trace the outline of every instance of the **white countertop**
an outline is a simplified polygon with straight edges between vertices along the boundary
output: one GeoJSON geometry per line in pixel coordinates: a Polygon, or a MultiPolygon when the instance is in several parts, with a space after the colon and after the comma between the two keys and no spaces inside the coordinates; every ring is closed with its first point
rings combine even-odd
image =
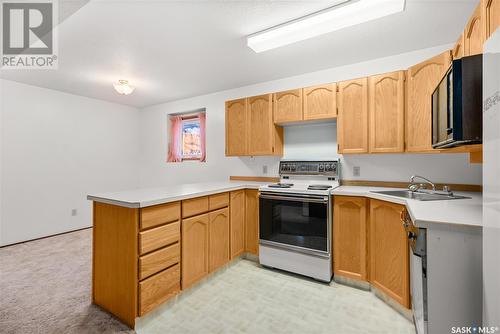
{"type": "Polygon", "coordinates": [[[269,183],[242,181],[227,181],[225,182],[199,183],[191,184],[184,184],[153,188],[141,188],[124,191],[107,193],[89,194],[86,198],[89,200],[131,208],[139,208],[197,197],[209,195],[217,193],[242,189],[257,189],[262,185],[269,183]]]}
{"type": "MultiPolygon", "coordinates": [[[[433,224],[444,224],[482,227],[482,194],[477,192],[456,192],[457,195],[468,196],[472,199],[466,199],[431,201],[419,201],[374,193],[371,191],[396,190],[401,188],[393,188],[354,186],[342,186],[332,190],[332,195],[360,196],[388,201],[406,206],[411,217],[416,226],[423,227],[428,227],[433,224]]],[[[110,193],[90,194],[86,196],[89,200],[131,208],[139,208],[223,192],[244,189],[256,189],[269,183],[243,181],[228,181],[220,182],[172,185],[172,186],[152,188],[142,188],[110,193]]]]}
{"type": "Polygon", "coordinates": [[[421,201],[373,193],[373,191],[402,190],[400,188],[364,187],[362,186],[341,186],[332,191],[332,195],[360,196],[387,201],[400,204],[405,205],[413,221],[416,226],[425,228],[435,224],[445,224],[482,227],[482,193],[478,192],[453,192],[457,195],[467,196],[472,198],[470,199],[441,200],[435,201],[421,201]]]}

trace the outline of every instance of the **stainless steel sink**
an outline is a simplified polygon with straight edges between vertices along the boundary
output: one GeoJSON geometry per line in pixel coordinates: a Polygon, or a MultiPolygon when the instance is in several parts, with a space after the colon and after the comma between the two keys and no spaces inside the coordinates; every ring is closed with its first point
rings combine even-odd
{"type": "Polygon", "coordinates": [[[455,195],[436,193],[418,192],[414,192],[407,190],[395,190],[393,191],[372,191],[370,192],[386,195],[416,200],[423,201],[447,200],[459,199],[470,199],[470,197],[455,195]]]}

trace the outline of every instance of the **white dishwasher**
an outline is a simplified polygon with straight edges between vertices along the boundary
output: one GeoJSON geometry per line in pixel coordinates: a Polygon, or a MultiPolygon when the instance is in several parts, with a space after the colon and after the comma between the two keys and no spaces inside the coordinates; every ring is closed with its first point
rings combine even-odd
{"type": "Polygon", "coordinates": [[[426,228],[416,227],[405,210],[402,219],[410,246],[410,280],[412,309],[417,334],[451,333],[453,328],[466,327],[474,328],[482,325],[482,227],[458,226],[451,226],[447,224],[435,224],[426,228]]]}

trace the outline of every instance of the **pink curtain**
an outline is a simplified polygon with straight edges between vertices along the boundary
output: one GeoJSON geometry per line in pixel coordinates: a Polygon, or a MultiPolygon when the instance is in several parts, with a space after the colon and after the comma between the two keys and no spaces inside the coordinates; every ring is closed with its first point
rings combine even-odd
{"type": "Polygon", "coordinates": [[[170,141],[168,151],[168,155],[167,162],[182,162],[181,142],[180,144],[181,137],[182,125],[182,116],[172,116],[170,119],[171,124],[170,141]]]}
{"type": "Polygon", "coordinates": [[[201,155],[200,162],[205,162],[206,160],[206,116],[205,112],[200,112],[198,115],[200,122],[200,129],[201,151],[201,155]]]}

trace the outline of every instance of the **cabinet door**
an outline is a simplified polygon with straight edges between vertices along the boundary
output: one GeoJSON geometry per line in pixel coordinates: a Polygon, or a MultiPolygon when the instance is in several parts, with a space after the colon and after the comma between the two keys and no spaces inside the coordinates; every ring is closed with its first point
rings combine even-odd
{"type": "Polygon", "coordinates": [[[182,256],[181,260],[182,264],[182,288],[185,289],[208,274],[209,270],[208,256],[209,252],[209,217],[207,213],[202,215],[182,220],[182,237],[181,241],[182,256]]]}
{"type": "Polygon", "coordinates": [[[465,29],[464,36],[464,56],[469,56],[479,54],[483,53],[482,52],[484,40],[484,33],[483,31],[484,27],[484,23],[482,20],[481,8],[479,4],[470,18],[468,23],[465,29]]]}
{"type": "Polygon", "coordinates": [[[339,88],[338,97],[338,115],[337,126],[339,153],[368,153],[368,91],[367,78],[357,79],[338,83],[339,88]]]}
{"type": "Polygon", "coordinates": [[[336,111],[336,83],[328,84],[304,88],[304,120],[310,120],[334,118],[337,116],[336,111]]]}
{"type": "MultiPolygon", "coordinates": [[[[248,99],[248,106],[247,123],[249,131],[248,132],[248,155],[272,155],[281,154],[282,148],[279,148],[277,142],[280,135],[273,121],[272,98],[272,94],[265,94],[267,95],[256,96],[248,99]]],[[[281,130],[281,137],[282,135],[282,128],[281,130]]]]}
{"type": "Polygon", "coordinates": [[[369,77],[369,142],[370,152],[377,153],[395,153],[404,151],[404,71],[399,71],[369,77]]]}
{"type": "Polygon", "coordinates": [[[230,193],[230,252],[231,258],[241,255],[245,250],[245,190],[240,190],[238,191],[234,191],[230,193]]]}
{"type": "Polygon", "coordinates": [[[225,117],[226,123],[225,125],[226,129],[226,156],[239,156],[246,155],[247,151],[247,99],[237,99],[239,100],[226,101],[226,113],[225,117]]]}
{"type": "Polygon", "coordinates": [[[456,43],[453,49],[452,50],[452,58],[455,59],[459,59],[463,57],[464,55],[464,33],[462,33],[456,43]]]}
{"type": "Polygon", "coordinates": [[[481,0],[482,13],[483,19],[483,29],[485,36],[485,40],[489,38],[493,34],[500,24],[500,0],[481,0]]]}
{"type": "Polygon", "coordinates": [[[289,122],[300,121],[303,119],[302,108],[302,89],[297,89],[276,93],[275,93],[273,97],[274,105],[274,122],[276,124],[289,122]]]}
{"type": "Polygon", "coordinates": [[[246,214],[245,227],[245,251],[258,256],[259,236],[259,209],[258,190],[245,190],[246,201],[245,216],[246,214]]]}
{"type": "Polygon", "coordinates": [[[407,106],[405,122],[406,146],[406,151],[411,152],[419,152],[432,151],[431,142],[431,135],[432,129],[431,118],[432,114],[431,107],[431,98],[434,90],[449,68],[451,61],[451,51],[446,52],[411,67],[407,70],[406,81],[406,90],[407,88],[406,101],[407,106]]]}
{"type": "Polygon", "coordinates": [[[409,247],[405,231],[400,220],[400,215],[404,208],[403,206],[387,202],[376,200],[370,200],[370,237],[371,271],[370,278],[372,285],[379,289],[383,292],[406,308],[410,308],[409,287],[409,247]]]}
{"type": "Polygon", "coordinates": [[[367,227],[366,223],[367,215],[367,199],[363,197],[335,196],[334,201],[334,222],[333,226],[334,264],[334,274],[358,280],[367,280],[367,227]]]}
{"type": "Polygon", "coordinates": [[[229,212],[228,208],[217,210],[209,213],[209,271],[211,272],[222,266],[228,262],[230,258],[230,253],[229,242],[230,238],[229,233],[229,212]]]}

